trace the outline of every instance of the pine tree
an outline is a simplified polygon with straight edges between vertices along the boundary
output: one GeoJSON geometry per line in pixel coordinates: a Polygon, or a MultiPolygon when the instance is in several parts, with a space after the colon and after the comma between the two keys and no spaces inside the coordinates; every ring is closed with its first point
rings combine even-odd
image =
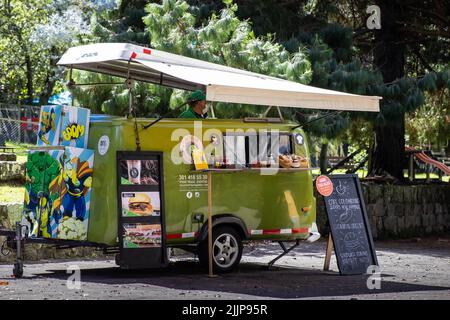
{"type": "Polygon", "coordinates": [[[376,117],[364,116],[371,120],[375,135],[370,166],[370,175],[391,175],[399,180],[403,180],[404,139],[405,131],[404,119],[405,113],[412,112],[424,103],[424,95],[448,87],[448,68],[450,35],[449,30],[450,0],[424,2],[416,0],[403,2],[385,0],[375,1],[381,8],[381,30],[368,29],[366,23],[368,16],[365,9],[373,3],[369,1],[343,1],[337,2],[329,0],[309,1],[291,1],[269,2],[253,0],[248,2],[244,18],[248,18],[261,25],[255,26],[255,30],[275,33],[288,49],[304,44],[310,48],[310,56],[313,66],[313,80],[311,84],[350,92],[383,96],[381,111],[376,117]],[[316,65],[313,56],[323,54],[311,46],[311,41],[316,35],[332,49],[332,54],[338,63],[360,63],[364,68],[349,77],[347,72],[341,68],[341,72],[331,71],[327,58],[316,65]],[[283,21],[283,26],[278,28],[271,12],[283,12],[291,6],[297,7],[296,18],[289,17],[283,21]],[[361,86],[354,92],[352,82],[366,81],[368,75],[365,70],[372,70],[380,74],[367,83],[367,87],[361,86]],[[327,75],[333,72],[335,81],[329,82],[327,75]],[[269,22],[260,20],[263,15],[269,22]],[[345,36],[346,30],[351,31],[345,36]]]}
{"type": "MultiPolygon", "coordinates": [[[[199,21],[195,15],[199,13],[199,8],[179,0],[164,0],[161,4],[151,3],[146,6],[146,14],[143,20],[146,26],[144,32],[148,32],[148,41],[147,46],[190,57],[296,81],[302,83],[309,83],[311,76],[311,66],[303,49],[297,48],[296,52],[290,53],[280,44],[275,42],[271,36],[263,37],[256,37],[249,22],[238,19],[236,15],[237,7],[230,1],[225,1],[226,5],[219,13],[213,13],[203,21],[199,21]]],[[[138,115],[149,116],[157,116],[163,114],[168,110],[176,107],[186,100],[188,93],[180,90],[174,90],[136,82],[134,91],[139,93],[136,100],[138,115]]],[[[122,114],[128,108],[128,100],[127,93],[123,86],[106,87],[103,91],[112,90],[108,97],[98,94],[94,96],[102,101],[92,101],[89,97],[93,96],[93,90],[103,90],[94,88],[83,90],[84,94],[80,90],[76,95],[78,101],[85,105],[91,104],[93,108],[115,114],[122,114]]],[[[217,116],[225,118],[238,118],[248,115],[255,115],[261,112],[261,107],[236,105],[226,105],[218,102],[215,106],[217,116]]],[[[100,38],[107,39],[116,34],[99,22],[96,27],[96,32],[100,38]]],[[[97,76],[102,80],[112,81],[104,76],[97,76]]],[[[78,75],[80,80],[84,73],[78,75]]]]}

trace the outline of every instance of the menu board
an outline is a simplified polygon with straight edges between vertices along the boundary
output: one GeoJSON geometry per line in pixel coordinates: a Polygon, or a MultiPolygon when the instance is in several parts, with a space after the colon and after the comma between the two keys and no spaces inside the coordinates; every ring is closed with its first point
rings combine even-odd
{"type": "Polygon", "coordinates": [[[132,152],[118,151],[117,156],[118,194],[117,192],[119,215],[119,244],[120,252],[118,261],[120,266],[127,269],[160,267],[167,264],[165,245],[165,222],[163,200],[162,153],[154,152],[132,152]]]}
{"type": "Polygon", "coordinates": [[[366,211],[364,200],[358,177],[357,175],[352,174],[350,175],[332,175],[328,176],[331,180],[333,184],[333,192],[328,196],[324,196],[326,210],[330,226],[333,243],[339,269],[341,274],[365,274],[369,266],[378,264],[366,211]]]}

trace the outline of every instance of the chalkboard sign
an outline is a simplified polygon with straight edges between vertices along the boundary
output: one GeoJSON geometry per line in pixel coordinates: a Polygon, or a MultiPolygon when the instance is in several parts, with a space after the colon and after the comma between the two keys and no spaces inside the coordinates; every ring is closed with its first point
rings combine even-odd
{"type": "Polygon", "coordinates": [[[365,274],[369,266],[378,264],[369,223],[367,216],[364,200],[358,176],[354,174],[347,175],[332,175],[328,176],[333,183],[333,192],[328,196],[324,196],[324,200],[331,231],[333,243],[339,270],[341,275],[365,274]]]}

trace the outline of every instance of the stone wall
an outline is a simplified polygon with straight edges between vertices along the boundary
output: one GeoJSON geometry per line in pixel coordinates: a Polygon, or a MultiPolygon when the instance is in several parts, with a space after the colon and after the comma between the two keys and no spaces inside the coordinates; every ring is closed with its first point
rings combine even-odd
{"type": "MultiPolygon", "coordinates": [[[[25,251],[24,255],[25,261],[35,261],[49,259],[87,258],[102,256],[102,252],[94,249],[95,248],[84,247],[68,249],[57,249],[49,245],[35,244],[27,244],[25,247],[25,251]]],[[[4,205],[0,204],[0,229],[5,229],[10,230],[14,229],[15,222],[21,220],[22,204],[8,204],[4,205]]],[[[0,255],[0,263],[10,263],[14,261],[15,257],[13,252],[7,256],[0,255]]],[[[0,246],[5,239],[5,237],[0,236],[0,246]]]]}
{"type": "MultiPolygon", "coordinates": [[[[410,185],[406,186],[398,185],[374,184],[362,183],[367,212],[372,231],[373,237],[377,239],[395,238],[418,237],[428,235],[441,235],[450,232],[450,184],[410,185]]],[[[326,218],[324,203],[322,197],[316,193],[318,214],[317,215],[318,225],[322,232],[326,231],[323,227],[325,226],[326,218]]]]}
{"type": "Polygon", "coordinates": [[[16,161],[17,159],[17,155],[13,153],[0,153],[0,161],[16,161]]]}
{"type": "Polygon", "coordinates": [[[27,163],[22,163],[10,161],[0,161],[0,182],[24,181],[25,180],[26,164],[27,163]]]}
{"type": "MultiPolygon", "coordinates": [[[[92,248],[78,248],[58,250],[48,245],[36,244],[27,244],[25,252],[25,261],[35,261],[45,259],[59,259],[88,257],[94,257],[101,256],[102,253],[92,248]]],[[[26,163],[21,163],[9,161],[0,161],[0,182],[6,182],[10,183],[14,181],[23,183],[25,181],[26,163]]],[[[7,204],[0,204],[0,229],[13,229],[16,221],[21,221],[23,203],[9,203],[7,204]]],[[[6,257],[0,254],[0,263],[5,262],[12,262],[15,258],[14,253],[6,257]]],[[[0,236],[0,246],[5,238],[0,236]]]]}

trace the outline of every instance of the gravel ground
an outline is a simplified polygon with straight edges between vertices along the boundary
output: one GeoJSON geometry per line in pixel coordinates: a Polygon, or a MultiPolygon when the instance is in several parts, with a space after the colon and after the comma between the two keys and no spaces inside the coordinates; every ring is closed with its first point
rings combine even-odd
{"type": "Polygon", "coordinates": [[[171,258],[171,262],[168,268],[159,270],[129,271],[119,270],[113,260],[44,261],[39,263],[25,264],[23,279],[15,279],[11,277],[12,269],[11,265],[0,265],[0,300],[33,299],[45,300],[86,299],[330,299],[443,299],[450,300],[450,238],[429,238],[398,241],[381,241],[375,243],[382,273],[381,288],[372,290],[367,289],[367,276],[339,276],[335,256],[331,261],[331,270],[327,273],[322,271],[325,252],[325,241],[321,240],[312,244],[303,244],[278,261],[274,270],[267,270],[265,265],[281,251],[276,243],[261,243],[247,246],[239,271],[210,279],[194,258],[180,255],[171,258]],[[68,277],[67,268],[72,265],[80,266],[81,272],[81,289],[68,289],[67,284],[68,277]]]}

